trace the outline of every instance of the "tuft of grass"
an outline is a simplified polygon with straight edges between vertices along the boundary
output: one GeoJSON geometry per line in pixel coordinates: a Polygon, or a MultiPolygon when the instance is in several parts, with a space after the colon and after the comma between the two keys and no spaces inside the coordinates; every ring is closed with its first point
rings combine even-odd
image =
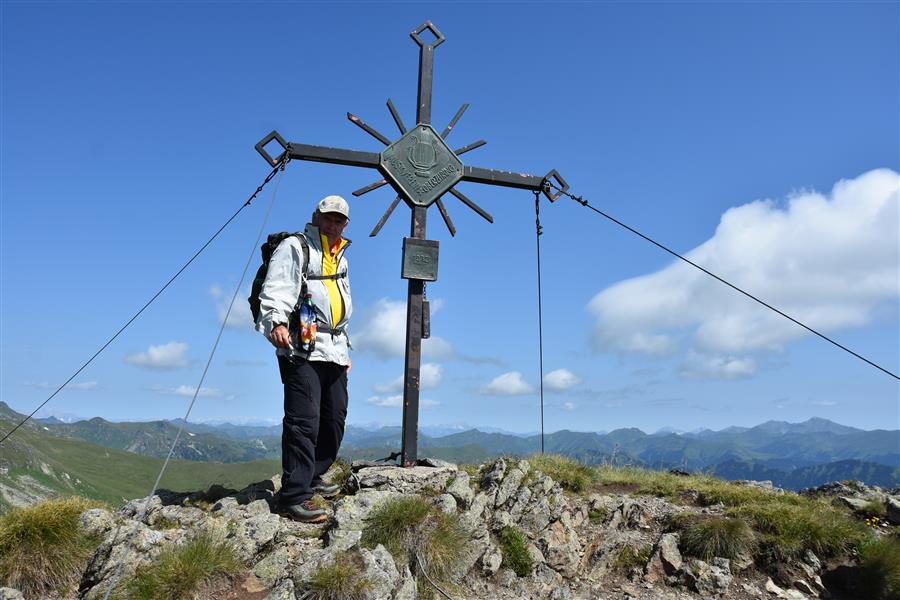
{"type": "Polygon", "coordinates": [[[879,500],[872,500],[867,502],[859,512],[869,517],[876,517],[879,519],[884,519],[887,515],[887,506],[885,501],[879,500]]]}
{"type": "Polygon", "coordinates": [[[860,581],[865,589],[866,597],[875,600],[900,600],[900,536],[888,536],[870,542],[861,546],[861,574],[860,581]]]}
{"type": "Polygon", "coordinates": [[[755,533],[745,520],[738,518],[731,518],[715,516],[695,521],[684,528],[680,537],[682,550],[687,554],[708,561],[715,557],[721,557],[732,559],[742,555],[750,555],[755,547],[756,539],[755,533]]]}
{"type": "Polygon", "coordinates": [[[13,509],[0,518],[0,580],[6,585],[19,589],[27,597],[46,597],[53,594],[65,594],[68,589],[77,584],[87,561],[95,549],[98,541],[85,535],[78,526],[79,516],[86,510],[99,506],[99,503],[79,497],[70,497],[44,501],[22,509],[13,509]]]}
{"type": "Polygon", "coordinates": [[[745,519],[761,534],[757,556],[767,562],[782,561],[799,556],[802,551],[809,549],[822,558],[847,553],[857,548],[871,536],[865,526],[842,511],[822,502],[809,501],[799,504],[789,504],[771,500],[767,502],[755,502],[729,509],[727,513],[732,516],[745,519]]]}
{"type": "Polygon", "coordinates": [[[163,598],[174,600],[188,599],[196,589],[219,578],[233,576],[244,569],[232,546],[215,538],[207,532],[202,532],[183,545],[165,548],[156,559],[149,564],[138,568],[132,580],[125,585],[124,596],[129,600],[152,600],[163,598]]]}
{"type": "Polygon", "coordinates": [[[596,475],[594,470],[573,459],[559,455],[547,454],[537,454],[529,457],[528,462],[532,467],[541,471],[559,483],[563,489],[575,493],[580,493],[588,490],[595,479],[596,475]]]}
{"type": "Polygon", "coordinates": [[[339,458],[333,464],[331,468],[332,474],[330,479],[332,483],[339,486],[342,491],[347,491],[352,472],[349,464],[345,459],[339,458]]]}
{"type": "Polygon", "coordinates": [[[529,575],[533,568],[533,562],[527,548],[528,544],[528,538],[522,531],[515,527],[511,526],[506,526],[501,530],[500,537],[500,547],[502,558],[502,565],[511,569],[515,572],[517,576],[522,577],[529,575]]]}
{"type": "Polygon", "coordinates": [[[613,564],[613,568],[620,571],[628,572],[635,568],[643,568],[649,561],[652,550],[651,546],[642,546],[636,547],[627,543],[620,551],[613,564]]]}
{"type": "Polygon", "coordinates": [[[609,511],[607,507],[599,506],[595,508],[590,510],[588,514],[588,518],[592,524],[601,524],[605,522],[609,515],[609,511]]]}
{"type": "Polygon", "coordinates": [[[464,550],[470,541],[470,535],[460,522],[458,515],[443,513],[426,499],[419,496],[408,496],[390,500],[373,509],[367,517],[361,540],[364,546],[371,548],[381,543],[391,553],[398,565],[419,565],[419,556],[427,566],[429,576],[439,581],[449,582],[457,575],[462,562],[464,550]]]}
{"type": "Polygon", "coordinates": [[[309,581],[307,595],[303,596],[312,600],[362,600],[368,597],[372,582],[365,580],[365,566],[361,557],[358,552],[346,552],[337,555],[333,563],[318,570],[309,581]]]}

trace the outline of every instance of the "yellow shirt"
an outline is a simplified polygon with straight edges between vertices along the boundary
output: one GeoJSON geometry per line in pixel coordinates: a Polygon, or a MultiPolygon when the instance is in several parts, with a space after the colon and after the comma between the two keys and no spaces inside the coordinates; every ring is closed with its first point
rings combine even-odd
{"type": "MultiPolygon", "coordinates": [[[[327,236],[320,233],[321,243],[323,250],[322,275],[335,275],[337,272],[338,262],[337,257],[340,253],[341,249],[347,244],[347,240],[342,239],[339,244],[332,248],[328,242],[327,236]]],[[[329,296],[332,320],[332,327],[336,326],[343,318],[345,310],[343,299],[338,288],[338,284],[336,279],[324,279],[323,282],[328,292],[329,296]]]]}

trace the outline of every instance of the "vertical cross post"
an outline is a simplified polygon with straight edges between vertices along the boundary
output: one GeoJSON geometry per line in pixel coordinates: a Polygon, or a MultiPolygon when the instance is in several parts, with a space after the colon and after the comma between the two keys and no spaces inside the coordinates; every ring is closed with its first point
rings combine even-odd
{"type": "MultiPolygon", "coordinates": [[[[417,462],[417,442],[420,382],[424,281],[411,278],[408,282],[407,309],[407,322],[404,367],[403,418],[401,454],[401,465],[412,466],[417,462]]],[[[429,22],[411,33],[412,38],[420,47],[417,104],[417,125],[431,123],[431,110],[434,48],[444,40],[443,36],[437,36],[433,43],[429,43],[419,36],[427,31],[434,33],[429,22]]],[[[425,239],[427,207],[413,206],[411,213],[411,228],[410,237],[417,239],[425,239]]]]}

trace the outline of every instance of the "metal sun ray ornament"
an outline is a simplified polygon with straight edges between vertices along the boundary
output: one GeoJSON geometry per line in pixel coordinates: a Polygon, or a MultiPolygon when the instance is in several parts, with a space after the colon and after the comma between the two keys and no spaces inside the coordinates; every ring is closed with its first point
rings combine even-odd
{"type": "Polygon", "coordinates": [[[276,165],[287,158],[378,169],[383,178],[352,193],[357,197],[389,184],[398,194],[369,235],[377,235],[402,199],[411,209],[411,235],[404,239],[401,276],[408,280],[406,343],[404,380],[401,464],[408,467],[416,465],[421,353],[421,340],[428,335],[427,303],[424,299],[425,281],[437,281],[438,241],[426,240],[426,211],[432,204],[436,205],[451,235],[455,237],[456,229],[443,201],[443,196],[449,193],[490,223],[494,218],[455,187],[459,182],[473,182],[542,192],[552,203],[569,187],[555,169],[543,177],[465,165],[458,157],[485,144],[482,139],[454,150],[447,145],[446,139],[469,105],[463,104],[440,135],[431,125],[431,105],[434,50],[446,37],[428,20],[410,34],[420,49],[416,125],[408,130],[390,99],[386,105],[402,136],[393,142],[350,112],[347,118],[387,147],[379,153],[288,142],[274,130],[257,143],[255,148],[270,165],[276,165]],[[274,158],[264,148],[274,141],[283,150],[274,158]],[[421,37],[427,30],[435,38],[429,43],[421,37]]]}

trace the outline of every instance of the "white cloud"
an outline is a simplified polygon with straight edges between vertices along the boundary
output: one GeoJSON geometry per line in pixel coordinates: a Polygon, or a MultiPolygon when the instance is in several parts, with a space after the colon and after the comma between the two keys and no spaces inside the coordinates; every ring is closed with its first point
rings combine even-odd
{"type": "Polygon", "coordinates": [[[575,410],[578,406],[572,402],[565,402],[562,406],[563,410],[570,412],[575,410]]]}
{"type": "Polygon", "coordinates": [[[124,360],[128,364],[156,370],[171,370],[189,367],[189,362],[186,356],[189,346],[186,342],[173,342],[161,345],[151,345],[146,352],[133,353],[126,356],[124,360]]]}
{"type": "MultiPolygon", "coordinates": [[[[885,168],[836,183],[829,196],[807,191],[792,195],[783,208],[770,200],[756,201],[725,211],[713,237],[686,254],[688,258],[815,329],[825,332],[869,324],[883,308],[894,306],[900,294],[899,174],[885,168]]],[[[809,335],[807,331],[678,260],[659,271],[620,282],[598,293],[587,306],[597,319],[592,342],[597,350],[620,350],[654,354],[670,354],[686,344],[694,353],[687,364],[689,372],[730,377],[751,375],[757,367],[747,353],[781,350],[787,342],[809,335]]]]}
{"type": "Polygon", "coordinates": [[[690,350],[686,361],[680,369],[680,374],[686,378],[709,379],[734,379],[750,377],[756,373],[757,365],[754,359],[746,357],[741,358],[737,357],[716,355],[704,355],[690,350]]]}
{"type": "MultiPolygon", "coordinates": [[[[403,404],[403,394],[399,394],[385,397],[379,396],[369,397],[366,401],[367,403],[382,407],[401,407],[403,404]]],[[[420,408],[430,408],[440,405],[439,401],[428,399],[420,399],[420,408]]]]}
{"type": "MultiPolygon", "coordinates": [[[[383,360],[405,356],[406,314],[406,302],[382,298],[368,311],[368,318],[358,327],[350,329],[354,348],[360,351],[371,352],[383,360]]],[[[453,358],[455,354],[451,344],[439,336],[433,336],[422,341],[422,352],[424,357],[442,359],[453,358]]],[[[439,300],[432,300],[432,316],[443,305],[439,300]]]]}
{"type": "MultiPolygon", "coordinates": [[[[86,381],[88,382],[70,383],[64,387],[65,390],[88,391],[98,389],[98,381],[86,381]]],[[[45,390],[56,389],[58,386],[45,381],[37,382],[26,381],[24,384],[29,387],[45,390]]]]}
{"type": "MultiPolygon", "coordinates": [[[[439,386],[441,382],[443,374],[443,367],[436,363],[423,363],[420,368],[420,389],[433,389],[439,386]]],[[[373,386],[374,391],[378,393],[395,393],[403,390],[403,376],[401,375],[388,383],[373,386]]]]}
{"type": "Polygon", "coordinates": [[[581,379],[565,368],[561,368],[553,371],[545,375],[543,380],[546,387],[551,390],[558,391],[565,391],[581,383],[581,379]]]}
{"type": "MultiPolygon", "coordinates": [[[[152,390],[157,393],[167,395],[173,395],[185,397],[193,397],[197,386],[181,385],[175,388],[154,387],[152,390]]],[[[220,389],[201,387],[196,395],[199,397],[221,397],[224,395],[220,389]]]]}
{"type": "Polygon", "coordinates": [[[226,327],[232,329],[253,329],[254,325],[253,319],[249,303],[247,299],[250,293],[250,288],[248,287],[236,297],[230,313],[228,311],[228,307],[232,299],[231,293],[227,293],[217,284],[212,284],[209,289],[209,293],[214,302],[219,324],[223,321],[228,313],[228,317],[226,327]]]}
{"type": "Polygon", "coordinates": [[[527,383],[520,372],[513,371],[502,374],[498,376],[485,386],[481,388],[480,393],[487,395],[499,395],[508,396],[533,394],[533,387],[527,383]]]}

